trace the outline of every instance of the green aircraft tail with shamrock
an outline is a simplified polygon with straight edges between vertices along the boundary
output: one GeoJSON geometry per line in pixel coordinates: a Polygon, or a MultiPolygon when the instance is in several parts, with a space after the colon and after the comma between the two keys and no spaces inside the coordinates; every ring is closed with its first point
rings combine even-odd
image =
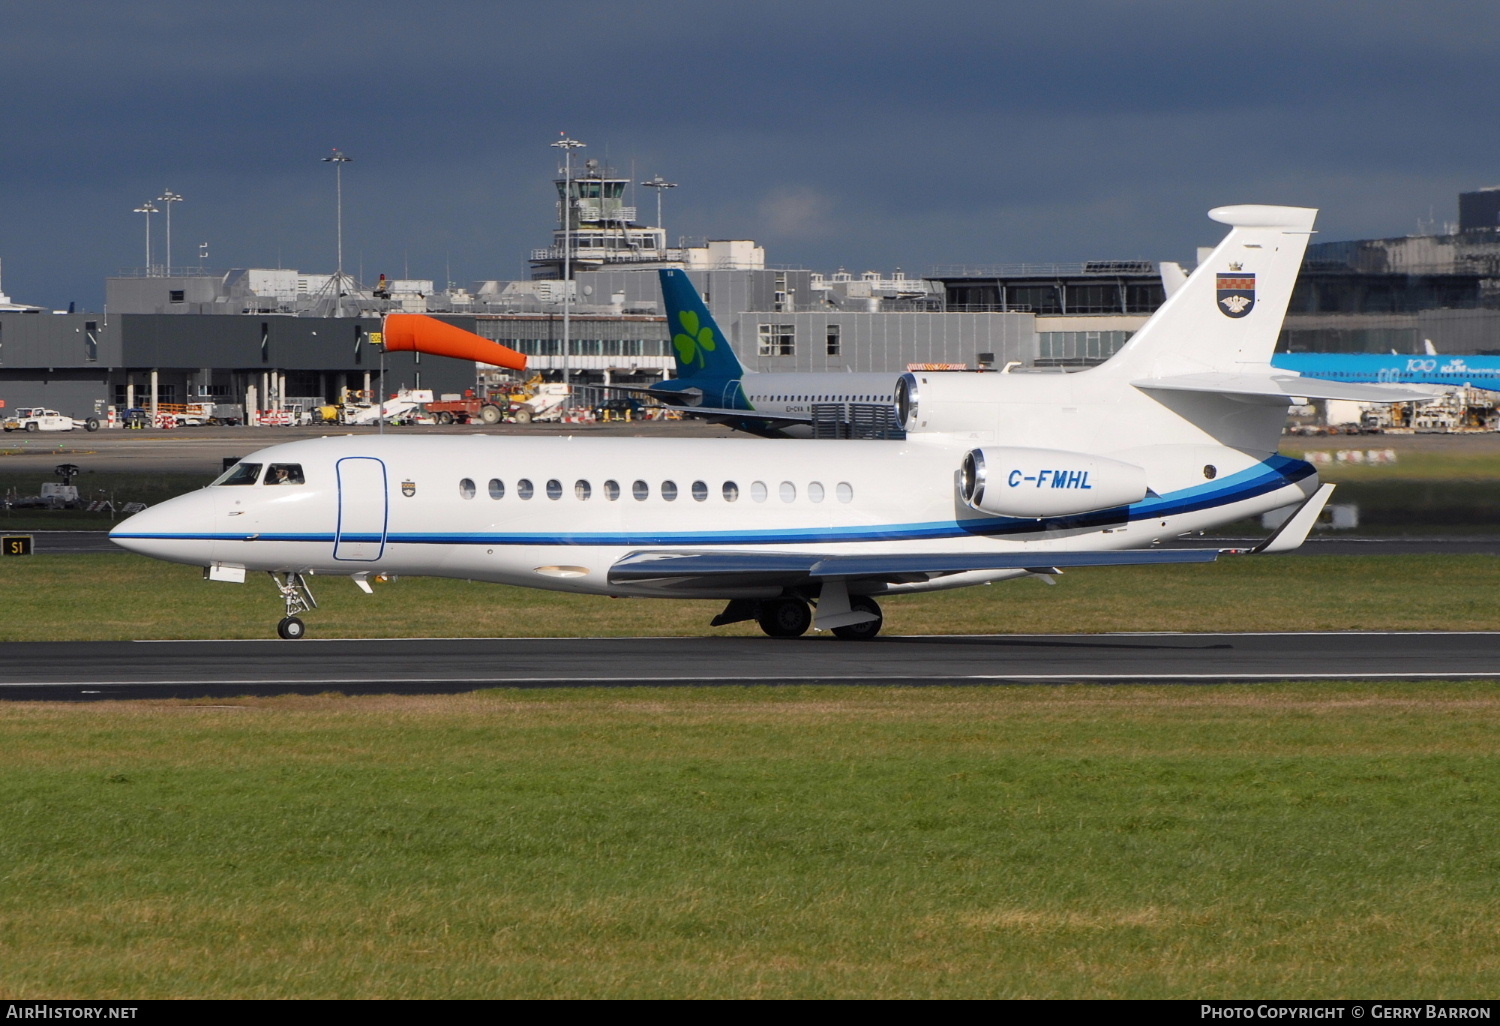
{"type": "Polygon", "coordinates": [[[725,336],[685,272],[677,269],[661,269],[659,275],[676,365],[675,379],[657,386],[657,390],[685,391],[691,389],[702,393],[704,404],[735,410],[751,410],[740,386],[745,371],[725,336]]]}

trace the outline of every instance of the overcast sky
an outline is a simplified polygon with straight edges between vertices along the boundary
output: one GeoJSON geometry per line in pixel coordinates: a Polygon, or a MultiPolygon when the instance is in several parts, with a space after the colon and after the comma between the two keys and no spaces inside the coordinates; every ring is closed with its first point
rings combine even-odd
{"type": "MultiPolygon", "coordinates": [[[[186,198],[173,209],[173,263],[196,265],[199,242],[209,243],[208,267],[282,266],[325,272],[334,269],[334,172],[319,160],[337,146],[354,159],[344,173],[345,265],[353,273],[455,280],[524,277],[528,250],[549,243],[559,131],[639,182],[658,173],[680,185],[664,198],[669,236],[759,239],[774,265],[922,273],[939,264],[1130,258],[1191,260],[1222,231],[1203,212],[1220,203],[1267,202],[1321,207],[1321,240],[1414,234],[1420,219],[1455,220],[1458,192],[1500,183],[1500,4],[1412,2],[997,2],[572,0],[568,3],[428,2],[39,2],[0,2],[0,286],[19,302],[99,309],[105,277],[145,263],[145,217],[132,209],[170,189],[186,198]]],[[[164,261],[165,218],[154,216],[155,261],[164,261]]],[[[654,199],[643,189],[637,203],[654,221],[654,199]]]]}

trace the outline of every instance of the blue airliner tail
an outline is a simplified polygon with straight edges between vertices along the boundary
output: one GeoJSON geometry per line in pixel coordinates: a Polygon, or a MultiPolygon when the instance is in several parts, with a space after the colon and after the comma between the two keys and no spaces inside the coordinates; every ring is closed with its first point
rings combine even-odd
{"type": "MultiPolygon", "coordinates": [[[[676,365],[676,377],[679,381],[725,383],[736,382],[744,376],[744,369],[725,336],[684,271],[676,269],[661,269],[659,275],[676,365]]],[[[723,388],[705,388],[704,392],[721,393],[723,388]]]]}

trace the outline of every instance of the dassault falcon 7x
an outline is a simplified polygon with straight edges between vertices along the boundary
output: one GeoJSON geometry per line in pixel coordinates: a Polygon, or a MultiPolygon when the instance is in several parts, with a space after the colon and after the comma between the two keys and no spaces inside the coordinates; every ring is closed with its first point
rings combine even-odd
{"type": "Polygon", "coordinates": [[[880,595],[954,588],[1093,565],[1208,562],[1222,554],[1217,548],[1155,548],[1162,541],[1279,508],[1299,506],[1280,532],[1252,551],[1277,552],[1298,546],[1332,490],[1309,464],[1276,454],[1288,404],[1295,396],[1402,402],[1431,396],[1401,386],[1314,381],[1268,365],[1316,211],[1278,206],[1229,206],[1209,214],[1231,228],[1218,248],[1114,357],[1098,367],[1069,375],[907,374],[896,387],[906,440],[822,440],[351,436],[296,441],[260,449],[204,489],[166,501],[121,523],[110,536],[130,551],[203,567],[209,580],[242,582],[249,571],[269,572],[285,599],[284,639],[303,636],[302,614],[315,607],[307,579],[342,574],[367,591],[376,575],[431,575],[609,596],[713,598],[727,602],[714,625],[754,619],[769,636],[797,636],[812,626],[845,638],[871,638],[881,629],[880,595]]]}

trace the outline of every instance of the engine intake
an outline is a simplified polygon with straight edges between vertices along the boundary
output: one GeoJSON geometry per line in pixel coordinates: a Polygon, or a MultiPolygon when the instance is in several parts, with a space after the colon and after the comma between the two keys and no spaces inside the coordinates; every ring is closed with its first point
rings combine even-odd
{"type": "Polygon", "coordinates": [[[963,459],[960,477],[960,492],[967,506],[990,515],[1041,518],[1086,513],[1134,503],[1147,496],[1146,472],[1141,467],[1098,456],[1055,450],[1002,447],[985,447],[969,451],[963,459]]]}

